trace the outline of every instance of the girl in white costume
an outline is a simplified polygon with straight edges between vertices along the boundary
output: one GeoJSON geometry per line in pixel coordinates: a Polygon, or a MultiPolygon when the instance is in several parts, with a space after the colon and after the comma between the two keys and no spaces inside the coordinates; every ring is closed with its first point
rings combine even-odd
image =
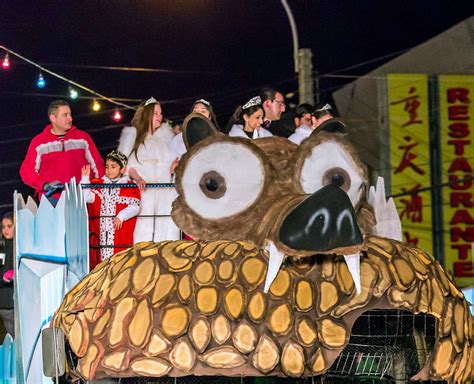
{"type": "Polygon", "coordinates": [[[229,132],[229,136],[236,137],[243,137],[249,139],[253,139],[273,136],[272,133],[261,126],[265,115],[260,96],[256,96],[243,105],[238,107],[234,113],[232,126],[229,132]]]}
{"type": "Polygon", "coordinates": [[[121,135],[118,150],[128,156],[128,173],[141,189],[141,208],[139,216],[150,216],[154,215],[162,217],[138,217],[134,233],[134,242],[149,241],[175,240],[180,238],[179,230],[170,217],[172,201],[177,197],[174,188],[145,188],[146,183],[171,183],[170,167],[173,160],[169,150],[170,143],[174,136],[171,126],[167,123],[162,123],[163,118],[159,102],[153,98],[149,98],[137,111],[132,121],[133,126],[123,128],[121,135]]]}

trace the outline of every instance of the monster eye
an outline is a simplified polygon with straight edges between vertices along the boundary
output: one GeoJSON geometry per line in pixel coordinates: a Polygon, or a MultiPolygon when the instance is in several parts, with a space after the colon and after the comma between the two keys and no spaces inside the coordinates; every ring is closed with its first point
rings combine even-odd
{"type": "Polygon", "coordinates": [[[305,160],[302,166],[300,176],[300,183],[305,193],[313,193],[325,186],[331,184],[337,186],[346,192],[354,206],[359,200],[362,192],[363,178],[363,171],[356,164],[353,160],[351,155],[340,145],[336,142],[332,141],[328,141],[315,146],[305,160]]]}
{"type": "Polygon", "coordinates": [[[243,144],[234,142],[216,142],[196,151],[188,161],[181,180],[184,198],[188,206],[199,215],[205,219],[214,220],[224,219],[242,212],[251,207],[258,199],[263,189],[265,172],[262,161],[256,153],[243,144]]]}

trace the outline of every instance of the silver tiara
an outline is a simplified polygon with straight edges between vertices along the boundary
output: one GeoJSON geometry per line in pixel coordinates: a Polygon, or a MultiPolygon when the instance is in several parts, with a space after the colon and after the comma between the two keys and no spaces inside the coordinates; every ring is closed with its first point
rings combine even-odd
{"type": "Polygon", "coordinates": [[[242,109],[247,109],[253,106],[261,105],[262,104],[260,96],[256,96],[256,97],[251,98],[247,103],[243,105],[242,109]]]}
{"type": "Polygon", "coordinates": [[[152,97],[147,100],[145,102],[144,106],[146,106],[150,104],[156,104],[159,102],[153,97],[152,97]]]}
{"type": "Polygon", "coordinates": [[[210,102],[204,99],[200,99],[194,102],[196,103],[193,104],[201,103],[207,106],[210,106],[210,102]]]}
{"type": "Polygon", "coordinates": [[[320,112],[330,110],[332,110],[332,106],[331,108],[330,104],[326,103],[328,104],[326,104],[321,108],[316,110],[315,112],[320,112]]]}

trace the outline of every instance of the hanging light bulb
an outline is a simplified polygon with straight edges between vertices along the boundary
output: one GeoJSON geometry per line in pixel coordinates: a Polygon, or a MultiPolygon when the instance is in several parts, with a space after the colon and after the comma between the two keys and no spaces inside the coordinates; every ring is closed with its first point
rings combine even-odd
{"type": "Polygon", "coordinates": [[[2,63],[2,69],[9,69],[10,67],[10,61],[8,52],[7,52],[4,57],[2,63]]]}
{"type": "Polygon", "coordinates": [[[118,109],[115,109],[113,116],[114,117],[112,117],[115,122],[119,122],[121,121],[123,117],[121,113],[118,109]]]}
{"type": "Polygon", "coordinates": [[[74,88],[70,87],[69,88],[70,98],[73,99],[77,99],[79,94],[74,88]]]}
{"type": "Polygon", "coordinates": [[[100,111],[101,107],[100,103],[95,99],[93,100],[92,109],[95,113],[96,112],[100,111]]]}
{"type": "Polygon", "coordinates": [[[41,72],[40,72],[38,77],[37,82],[36,84],[38,88],[44,88],[46,84],[45,80],[41,72]]]}

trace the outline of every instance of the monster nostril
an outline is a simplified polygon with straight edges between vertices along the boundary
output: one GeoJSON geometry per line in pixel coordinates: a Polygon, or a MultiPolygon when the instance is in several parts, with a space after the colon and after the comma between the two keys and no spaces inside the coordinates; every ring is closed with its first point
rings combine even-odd
{"type": "Polygon", "coordinates": [[[346,236],[349,236],[349,239],[353,240],[356,236],[356,235],[353,218],[351,214],[351,210],[345,209],[338,215],[337,222],[337,231],[340,233],[345,233],[346,236]],[[350,232],[350,234],[348,233],[346,232],[350,232]]]}
{"type": "Polygon", "coordinates": [[[320,234],[325,234],[328,227],[330,215],[328,209],[323,208],[316,211],[311,217],[305,227],[304,232],[309,235],[312,231],[320,234]]]}

